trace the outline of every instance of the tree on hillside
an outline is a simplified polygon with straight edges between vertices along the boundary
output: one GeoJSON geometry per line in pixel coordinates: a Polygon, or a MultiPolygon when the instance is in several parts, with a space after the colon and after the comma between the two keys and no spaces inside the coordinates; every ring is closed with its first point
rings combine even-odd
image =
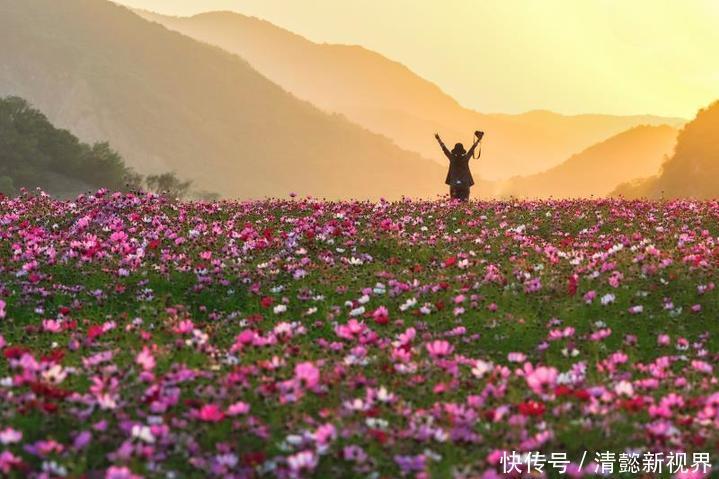
{"type": "Polygon", "coordinates": [[[614,194],[632,198],[642,197],[657,198],[665,198],[688,197],[706,199],[719,197],[719,100],[699,111],[695,119],[687,124],[680,132],[674,154],[663,163],[660,175],[630,184],[621,185],[614,194]]]}
{"type": "Polygon", "coordinates": [[[165,195],[176,198],[186,198],[190,192],[192,181],[183,181],[178,178],[174,172],[170,172],[157,175],[151,175],[147,177],[146,182],[148,189],[156,193],[165,195]]]}
{"type": "Polygon", "coordinates": [[[83,143],[69,131],[55,128],[43,113],[33,108],[24,99],[16,97],[0,98],[0,191],[9,194],[15,194],[20,187],[40,187],[52,193],[58,186],[58,177],[80,189],[84,187],[103,187],[113,190],[124,190],[128,188],[128,181],[132,185],[137,184],[138,176],[135,172],[126,166],[118,153],[111,149],[108,143],[96,143],[92,145],[83,143]]]}

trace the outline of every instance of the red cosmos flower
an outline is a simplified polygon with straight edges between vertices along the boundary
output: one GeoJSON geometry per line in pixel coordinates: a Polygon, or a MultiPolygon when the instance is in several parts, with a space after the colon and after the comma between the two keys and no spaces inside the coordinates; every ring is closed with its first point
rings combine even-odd
{"type": "Polygon", "coordinates": [[[445,259],[443,263],[444,267],[450,267],[456,264],[457,262],[457,258],[454,256],[448,257],[450,258],[445,259]]]}
{"type": "Polygon", "coordinates": [[[640,397],[633,398],[622,401],[621,406],[624,409],[631,412],[637,412],[642,410],[644,406],[644,400],[640,397]]]}
{"type": "Polygon", "coordinates": [[[378,417],[381,413],[381,409],[375,406],[376,407],[371,407],[364,412],[365,417],[369,417],[371,418],[378,417]]]}
{"type": "Polygon", "coordinates": [[[78,325],[77,320],[71,320],[69,321],[65,321],[63,324],[63,330],[76,330],[78,325]]]}
{"type": "Polygon", "coordinates": [[[690,439],[690,440],[694,446],[701,448],[702,447],[706,444],[706,437],[702,436],[698,434],[693,434],[690,439]]]}
{"type": "Polygon", "coordinates": [[[538,401],[533,400],[529,400],[519,404],[519,411],[522,415],[527,416],[541,416],[545,413],[545,408],[544,404],[538,401]]]}
{"type": "Polygon", "coordinates": [[[87,334],[87,338],[92,341],[96,338],[103,334],[103,327],[100,325],[93,325],[88,328],[87,334]]]}
{"type": "Polygon", "coordinates": [[[268,308],[273,304],[273,300],[272,298],[268,296],[263,296],[265,297],[262,297],[260,302],[262,307],[264,308],[268,308]]]}
{"type": "Polygon", "coordinates": [[[10,346],[4,349],[3,354],[7,359],[19,359],[23,354],[31,352],[28,348],[17,346],[10,346]]]}
{"type": "Polygon", "coordinates": [[[50,353],[41,357],[41,362],[52,363],[60,363],[65,356],[65,352],[62,348],[57,348],[50,353]]]}
{"type": "Polygon", "coordinates": [[[369,432],[370,435],[381,444],[385,444],[388,440],[389,438],[386,432],[380,430],[374,429],[370,429],[369,432]]]}
{"type": "Polygon", "coordinates": [[[71,392],[66,390],[43,383],[39,382],[34,382],[29,385],[31,390],[37,395],[42,396],[53,399],[63,399],[69,396],[71,392]]]}
{"type": "Polygon", "coordinates": [[[578,283],[578,278],[576,274],[570,276],[567,283],[567,292],[569,296],[573,296],[577,293],[578,283]]]}
{"type": "Polygon", "coordinates": [[[43,410],[47,413],[51,414],[57,412],[58,408],[58,404],[51,402],[43,402],[41,405],[42,410],[43,410]]]}
{"type": "Polygon", "coordinates": [[[586,401],[590,399],[590,395],[589,392],[584,389],[582,389],[574,391],[574,396],[578,399],[582,401],[586,401]]]}
{"type": "Polygon", "coordinates": [[[558,398],[559,397],[570,395],[573,393],[572,389],[568,387],[565,385],[560,385],[555,388],[555,394],[558,398]]]}
{"type": "Polygon", "coordinates": [[[265,462],[266,457],[263,452],[251,452],[243,454],[242,458],[242,462],[245,466],[250,467],[258,466],[265,462]]]}

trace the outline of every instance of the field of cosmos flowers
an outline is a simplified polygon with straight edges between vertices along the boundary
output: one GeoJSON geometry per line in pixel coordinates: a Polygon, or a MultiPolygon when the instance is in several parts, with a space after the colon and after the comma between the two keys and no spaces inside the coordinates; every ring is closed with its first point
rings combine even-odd
{"type": "Polygon", "coordinates": [[[591,200],[527,202],[327,202],[303,198],[246,202],[173,202],[154,195],[113,194],[102,191],[63,203],[38,193],[0,201],[0,473],[17,477],[263,477],[488,478],[521,476],[506,467],[509,454],[555,460],[534,477],[709,477],[719,445],[719,391],[715,363],[719,355],[719,202],[591,200]],[[602,462],[614,461],[611,474],[602,462]]]}

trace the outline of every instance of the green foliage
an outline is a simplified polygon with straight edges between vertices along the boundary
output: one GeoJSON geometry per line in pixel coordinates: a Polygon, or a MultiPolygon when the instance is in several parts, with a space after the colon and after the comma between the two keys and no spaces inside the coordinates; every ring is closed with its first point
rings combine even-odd
{"type": "Polygon", "coordinates": [[[149,190],[159,194],[164,194],[170,197],[179,198],[183,198],[187,197],[193,181],[183,181],[178,178],[174,172],[169,172],[161,174],[148,176],[146,180],[146,184],[149,190]]]}
{"type": "Polygon", "coordinates": [[[113,190],[124,190],[131,186],[136,186],[140,181],[139,175],[126,166],[118,153],[111,149],[108,143],[97,143],[90,145],[82,142],[69,131],[55,128],[43,113],[34,108],[24,99],[17,97],[0,98],[0,191],[6,194],[16,194],[20,187],[40,187],[51,193],[76,193],[80,191],[62,191],[66,188],[73,190],[104,187],[113,190]]]}
{"type": "Polygon", "coordinates": [[[17,190],[12,179],[8,176],[0,176],[0,193],[10,196],[17,194],[17,190]]]}

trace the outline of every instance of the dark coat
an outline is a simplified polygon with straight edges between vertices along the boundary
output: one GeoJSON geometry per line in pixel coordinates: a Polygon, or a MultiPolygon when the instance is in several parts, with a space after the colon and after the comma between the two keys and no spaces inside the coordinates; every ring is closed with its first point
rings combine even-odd
{"type": "Polygon", "coordinates": [[[446,148],[444,144],[441,144],[443,150],[450,162],[450,166],[445,182],[449,186],[469,187],[474,185],[474,181],[469,166],[469,161],[473,156],[475,150],[478,144],[477,141],[468,152],[451,152],[446,148]]]}

